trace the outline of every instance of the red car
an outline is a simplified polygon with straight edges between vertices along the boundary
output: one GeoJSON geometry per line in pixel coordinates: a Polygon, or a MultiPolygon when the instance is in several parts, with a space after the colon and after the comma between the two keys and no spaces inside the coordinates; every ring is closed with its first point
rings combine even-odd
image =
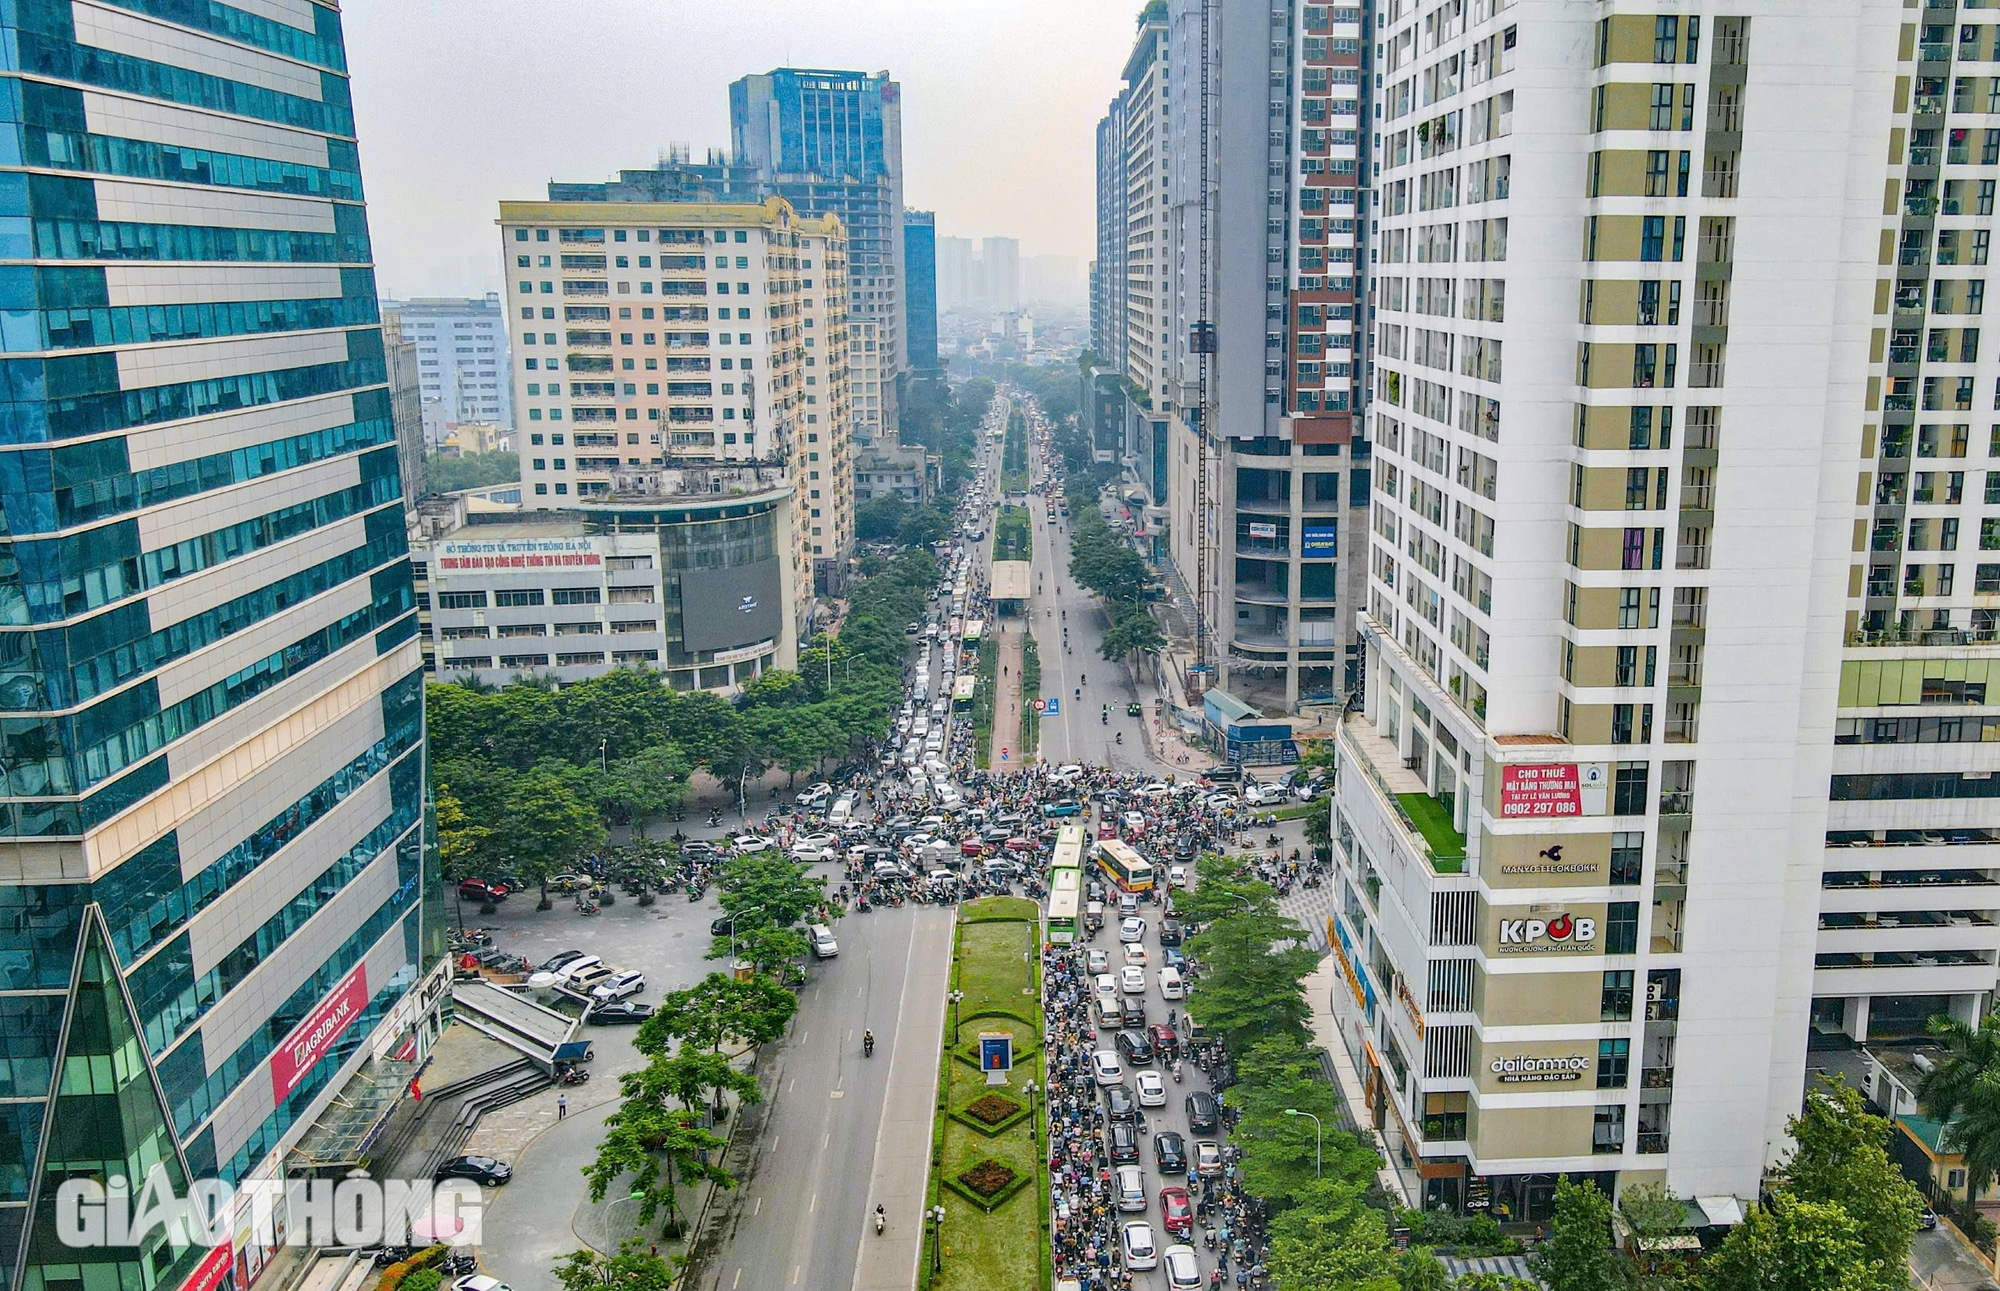
{"type": "Polygon", "coordinates": [[[1194,1212],[1186,1189],[1176,1186],[1163,1188],[1160,1192],[1159,1199],[1163,1216],[1163,1228],[1186,1241],[1192,1238],[1194,1212]]]}
{"type": "Polygon", "coordinates": [[[1100,824],[1097,828],[1097,839],[1101,841],[1119,838],[1116,822],[1108,822],[1100,824]]]}
{"type": "Polygon", "coordinates": [[[504,898],[512,889],[502,882],[491,882],[476,878],[469,878],[459,883],[459,893],[462,898],[495,901],[504,898]]]}
{"type": "Polygon", "coordinates": [[[1035,843],[1028,838],[1016,836],[1006,840],[1004,847],[1009,851],[1020,853],[1034,851],[1036,847],[1035,843]]]}
{"type": "Polygon", "coordinates": [[[962,856],[975,858],[981,856],[985,849],[983,844],[976,838],[969,838],[961,842],[959,849],[962,856]]]}

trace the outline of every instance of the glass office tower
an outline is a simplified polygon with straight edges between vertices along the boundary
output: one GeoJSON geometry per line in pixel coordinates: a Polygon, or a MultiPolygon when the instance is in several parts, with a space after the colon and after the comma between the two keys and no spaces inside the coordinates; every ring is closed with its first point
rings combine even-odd
{"type": "Polygon", "coordinates": [[[157,1163],[173,1178],[254,1178],[303,1133],[357,1066],[428,1038],[410,991],[439,958],[422,933],[422,689],[416,621],[373,271],[338,9],[312,0],[21,0],[0,10],[8,70],[0,79],[0,426],[0,758],[0,1260],[14,1285],[56,1291],[247,1280],[241,1252],[181,1247],[75,1250],[56,1241],[53,1193],[66,1177],[140,1178],[157,1163]]]}

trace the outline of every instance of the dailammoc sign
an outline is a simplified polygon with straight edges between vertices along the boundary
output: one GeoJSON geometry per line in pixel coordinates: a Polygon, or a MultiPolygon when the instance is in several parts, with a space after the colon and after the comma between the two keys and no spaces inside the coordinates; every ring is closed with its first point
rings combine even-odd
{"type": "Polygon", "coordinates": [[[1553,1056],[1520,1055],[1494,1058],[1487,1066],[1497,1084],[1524,1084],[1580,1082],[1591,1065],[1589,1058],[1574,1054],[1553,1056]]]}

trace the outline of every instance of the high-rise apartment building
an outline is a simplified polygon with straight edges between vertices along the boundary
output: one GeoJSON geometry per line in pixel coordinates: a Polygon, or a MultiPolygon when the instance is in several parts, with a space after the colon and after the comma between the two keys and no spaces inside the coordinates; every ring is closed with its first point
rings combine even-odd
{"type": "Polygon", "coordinates": [[[1020,309],[1022,294],[1022,270],[1018,239],[1003,237],[987,237],[982,240],[980,260],[986,303],[997,312],[1010,312],[1020,309]]]}
{"type": "Polygon", "coordinates": [[[1121,375],[1126,367],[1125,320],[1126,301],[1126,218],[1125,123],[1128,92],[1121,88],[1097,126],[1095,142],[1095,253],[1091,283],[1091,346],[1106,367],[1121,375]]]}
{"type": "Polygon", "coordinates": [[[765,656],[786,667],[809,620],[816,560],[838,560],[841,526],[851,527],[845,417],[848,333],[843,305],[828,302],[845,269],[844,233],[834,217],[801,218],[779,197],[754,205],[601,201],[502,202],[500,216],[514,348],[522,357],[515,375],[517,404],[526,410],[520,440],[524,507],[579,510],[620,532],[643,523],[661,533],[664,569],[687,572],[676,595],[687,621],[668,620],[669,665],[745,662],[765,656]],[[759,599],[780,599],[788,608],[783,633],[730,644],[720,661],[701,658],[708,602],[688,589],[711,573],[710,544],[759,599]]]}
{"type": "Polygon", "coordinates": [[[853,334],[851,392],[858,433],[867,440],[896,428],[898,379],[908,366],[902,262],[903,176],[900,87],[887,73],[784,68],[741,78],[730,86],[732,149],[736,163],[754,171],[767,191],[787,198],[801,215],[837,214],[849,238],[849,324],[853,334]]]}
{"type": "Polygon", "coordinates": [[[1822,1037],[1899,1038],[1941,1012],[1972,1020],[1992,1004],[1996,985],[1992,767],[1978,752],[2000,714],[1989,702],[2000,535],[2000,414],[1995,355],[1978,337],[2000,136],[1988,114],[1997,26],[1986,13],[1872,0],[1746,0],[1719,14],[1676,5],[1473,0],[1436,7],[1379,3],[1368,31],[1378,111],[1369,125],[1373,340],[1365,705],[1342,724],[1331,929],[1346,981],[1333,1006],[1397,1165],[1423,1201],[1541,1220],[1557,1172],[1751,1199],[1802,1095],[1809,1047],[1822,1037]]]}
{"type": "Polygon", "coordinates": [[[911,210],[904,213],[904,263],[906,331],[910,375],[920,377],[936,377],[940,371],[937,344],[938,291],[935,216],[933,212],[911,210]]]}
{"type": "Polygon", "coordinates": [[[418,379],[428,440],[434,445],[442,441],[446,425],[479,421],[513,429],[513,409],[507,347],[508,328],[497,292],[480,299],[422,298],[393,304],[401,323],[401,337],[417,346],[418,379]]]}
{"type": "Polygon", "coordinates": [[[1166,210],[1168,198],[1168,113],[1170,97],[1166,0],[1152,0],[1140,14],[1134,46],[1125,66],[1125,167],[1126,372],[1134,387],[1135,416],[1144,421],[1160,421],[1171,402],[1166,365],[1168,346],[1168,261],[1165,248],[1166,210]]]}
{"type": "Polygon", "coordinates": [[[6,8],[4,186],[10,287],[5,495],[8,788],[0,828],[9,837],[0,956],[8,1051],[0,1117],[0,1261],[20,1288],[229,1286],[264,1266],[261,1248],[173,1245],[158,1227],[137,1247],[64,1245],[55,1224],[57,1185],[80,1177],[141,1186],[156,1164],[180,1197],[194,1178],[267,1179],[326,1113],[364,1131],[368,1110],[340,1094],[359,1066],[395,1090],[429,1049],[449,969],[421,844],[423,692],[395,437],[339,13],[320,3],[259,4],[255,18],[224,6],[62,2],[6,8]]]}

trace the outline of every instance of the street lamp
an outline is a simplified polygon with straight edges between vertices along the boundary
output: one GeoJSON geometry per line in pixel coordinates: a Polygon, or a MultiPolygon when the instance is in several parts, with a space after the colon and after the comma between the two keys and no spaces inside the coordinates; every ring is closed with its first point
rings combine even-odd
{"type": "Polygon", "coordinates": [[[933,1250],[933,1272],[942,1271],[942,1229],[946,1216],[945,1207],[941,1204],[926,1211],[926,1218],[930,1220],[934,1235],[933,1250]]]}
{"type": "Polygon", "coordinates": [[[1037,1131],[1035,1102],[1038,1086],[1035,1080],[1031,1078],[1025,1082],[1025,1091],[1028,1097],[1030,1114],[1029,1123],[1029,1130],[1031,1142],[1036,1141],[1037,1131]]]}
{"type": "Polygon", "coordinates": [[[1316,1179],[1320,1177],[1321,1167],[1321,1132],[1322,1128],[1320,1118],[1312,1113],[1293,1108],[1285,1108],[1282,1114],[1288,1117],[1294,1117],[1305,1116],[1312,1120],[1315,1126],[1315,1173],[1316,1179]]]}
{"type": "Polygon", "coordinates": [[[964,997],[964,991],[955,989],[948,993],[948,1000],[952,1007],[951,1045],[955,1047],[958,1043],[959,1037],[958,1011],[960,1003],[964,997]]]}
{"type": "Polygon", "coordinates": [[[760,905],[747,908],[729,916],[730,936],[730,969],[734,972],[736,960],[736,937],[737,921],[745,915],[760,912],[765,908],[760,905]]]}
{"type": "Polygon", "coordinates": [[[739,813],[743,819],[746,830],[749,826],[744,788],[747,778],[749,769],[747,764],[742,768],[739,778],[739,813]]]}

